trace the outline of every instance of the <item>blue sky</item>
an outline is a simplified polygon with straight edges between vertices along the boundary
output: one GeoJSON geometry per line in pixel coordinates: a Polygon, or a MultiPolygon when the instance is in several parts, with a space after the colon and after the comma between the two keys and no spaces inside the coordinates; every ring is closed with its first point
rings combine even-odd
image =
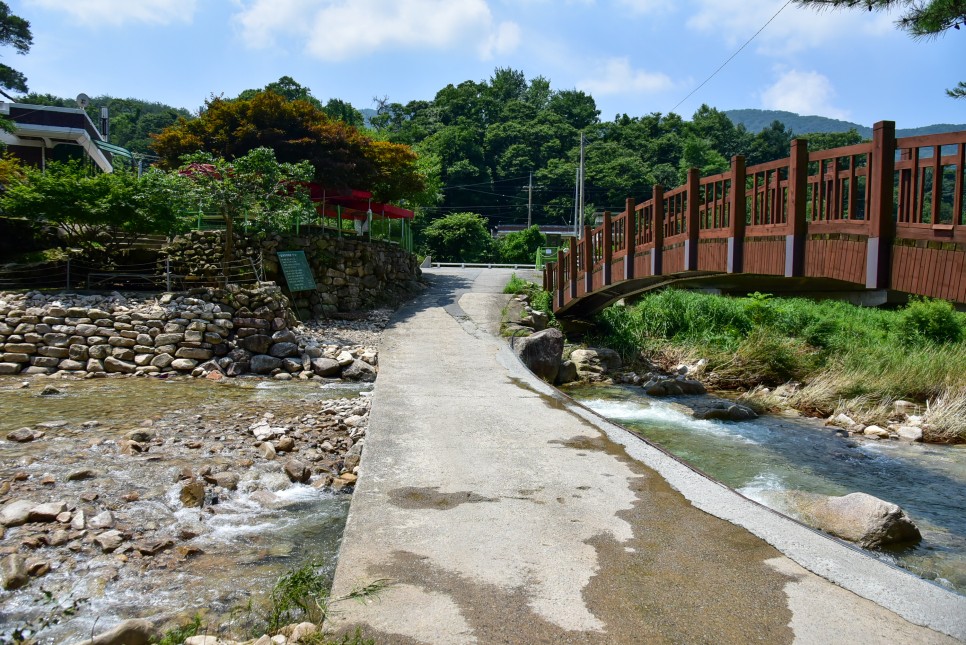
{"type": "MultiPolygon", "coordinates": [[[[290,75],[322,100],[338,97],[360,108],[372,107],[375,95],[404,103],[413,99],[431,99],[445,84],[489,78],[495,67],[509,67],[549,79],[554,89],[580,88],[593,94],[605,120],[619,113],[634,115],[670,111],[786,4],[781,0],[7,0],[12,11],[30,21],[35,44],[25,57],[6,47],[2,61],[25,73],[31,90],[72,97],[80,93],[155,100],[196,111],[210,94],[234,95],[290,75]]],[[[939,123],[966,123],[966,100],[949,100],[943,90],[966,78],[966,31],[953,31],[935,41],[915,41],[893,26],[894,16],[857,11],[816,12],[789,5],[730,64],[674,111],[688,118],[702,102],[721,109],[744,108],[780,109],[845,119],[869,125],[878,120],[894,120],[900,128],[939,123]]]]}

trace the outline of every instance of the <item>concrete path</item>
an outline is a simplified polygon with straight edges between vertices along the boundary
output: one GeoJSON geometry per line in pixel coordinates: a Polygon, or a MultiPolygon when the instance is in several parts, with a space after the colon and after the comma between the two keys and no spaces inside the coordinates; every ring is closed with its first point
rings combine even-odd
{"type": "Polygon", "coordinates": [[[427,270],[434,287],[401,312],[381,340],[379,373],[358,486],[352,503],[332,592],[337,599],[374,583],[388,585],[372,598],[336,602],[331,618],[334,629],[361,630],[381,643],[748,643],[949,643],[966,640],[966,599],[890,566],[764,508],[698,474],[649,444],[577,405],[531,375],[495,333],[506,298],[501,292],[510,270],[427,270]]]}

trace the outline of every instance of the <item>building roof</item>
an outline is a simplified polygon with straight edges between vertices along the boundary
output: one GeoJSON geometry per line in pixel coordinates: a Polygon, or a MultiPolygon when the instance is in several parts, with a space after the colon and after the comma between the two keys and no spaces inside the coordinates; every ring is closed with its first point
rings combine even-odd
{"type": "Polygon", "coordinates": [[[113,172],[113,167],[110,158],[95,142],[103,142],[104,139],[84,109],[0,102],[0,114],[7,116],[14,122],[16,129],[14,133],[0,132],[0,137],[7,145],[16,146],[52,148],[60,144],[80,145],[103,172],[113,172]]]}

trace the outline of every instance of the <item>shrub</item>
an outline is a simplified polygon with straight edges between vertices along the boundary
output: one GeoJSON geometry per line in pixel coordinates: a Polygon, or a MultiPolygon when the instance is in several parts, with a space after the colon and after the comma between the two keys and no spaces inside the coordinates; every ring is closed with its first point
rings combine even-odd
{"type": "Polygon", "coordinates": [[[960,317],[948,301],[926,298],[913,298],[907,306],[901,310],[895,327],[895,331],[900,341],[908,346],[925,342],[938,344],[943,343],[958,342],[964,337],[960,317]]]}

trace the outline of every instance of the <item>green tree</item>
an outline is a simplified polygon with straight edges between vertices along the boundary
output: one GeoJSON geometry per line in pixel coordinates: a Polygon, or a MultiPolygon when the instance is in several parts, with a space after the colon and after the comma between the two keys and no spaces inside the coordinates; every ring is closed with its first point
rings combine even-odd
{"type": "Polygon", "coordinates": [[[295,163],[280,163],[271,149],[262,147],[254,149],[230,161],[202,152],[186,156],[179,173],[190,180],[180,183],[179,201],[198,206],[201,210],[216,212],[222,217],[226,227],[224,257],[224,267],[227,276],[228,265],[233,259],[234,223],[245,217],[259,227],[268,230],[280,230],[294,223],[297,219],[314,217],[315,211],[308,194],[300,188],[299,183],[309,181],[313,174],[312,166],[306,161],[295,163]]]}
{"type": "Polygon", "coordinates": [[[350,188],[371,189],[377,198],[386,201],[413,197],[424,190],[424,182],[416,167],[416,156],[408,146],[373,139],[346,123],[331,118],[319,107],[303,99],[290,100],[275,92],[265,91],[246,99],[227,100],[219,98],[209,100],[202,115],[194,120],[181,119],[154,137],[153,148],[161,158],[163,167],[176,168],[184,155],[200,151],[231,161],[261,147],[271,148],[279,162],[294,164],[307,159],[314,169],[314,179],[332,188],[350,188]]]}
{"type": "MultiPolygon", "coordinates": [[[[966,25],[966,3],[962,0],[795,0],[797,4],[811,8],[821,9],[832,8],[865,9],[869,11],[883,11],[900,10],[901,14],[896,23],[898,27],[917,39],[924,38],[933,38],[951,29],[959,30],[961,26],[966,25]]],[[[966,82],[960,81],[956,87],[946,91],[949,96],[955,98],[966,98],[966,82]]]]}
{"type": "Polygon", "coordinates": [[[468,212],[451,214],[433,221],[423,231],[426,254],[432,256],[434,260],[442,262],[480,262],[488,260],[493,250],[493,240],[487,228],[487,220],[480,215],[468,212]]]}
{"type": "Polygon", "coordinates": [[[63,235],[67,245],[91,250],[105,249],[109,255],[123,242],[144,233],[169,233],[177,226],[177,202],[174,187],[178,179],[160,171],[151,170],[139,178],[135,173],[121,168],[112,173],[91,172],[83,162],[72,161],[65,163],[52,162],[43,170],[31,167],[24,167],[19,176],[9,183],[2,199],[2,207],[5,214],[30,220],[40,225],[56,227],[63,235]]]}
{"type": "Polygon", "coordinates": [[[854,145],[862,142],[862,137],[854,127],[847,132],[827,132],[805,134],[799,137],[808,140],[808,147],[809,151],[817,151],[854,145]]]}
{"type": "MultiPolygon", "coordinates": [[[[30,29],[30,22],[10,12],[10,8],[6,2],[0,2],[0,45],[13,47],[18,54],[25,55],[29,50],[32,44],[32,35],[30,29]]],[[[27,84],[26,77],[20,72],[5,64],[0,64],[0,87],[19,92],[27,92],[27,84]]]]}
{"type": "Polygon", "coordinates": [[[500,260],[505,263],[533,263],[536,251],[546,245],[546,236],[541,233],[537,224],[518,232],[511,232],[496,242],[500,260]]]}

